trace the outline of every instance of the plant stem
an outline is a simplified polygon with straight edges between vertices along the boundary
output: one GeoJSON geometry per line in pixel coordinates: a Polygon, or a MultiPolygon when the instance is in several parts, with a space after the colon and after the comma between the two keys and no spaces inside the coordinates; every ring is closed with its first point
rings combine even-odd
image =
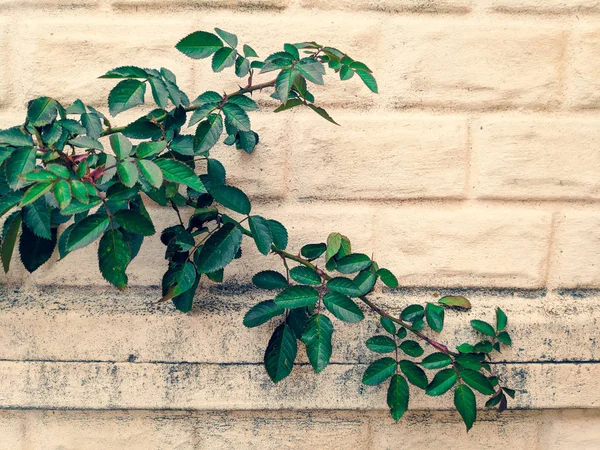
{"type": "MultiPolygon", "coordinates": [[[[227,94],[223,97],[226,99],[236,95],[240,95],[248,93],[266,88],[275,86],[276,78],[267,82],[241,88],[237,91],[227,94]]],[[[107,136],[113,134],[121,132],[125,130],[126,126],[122,126],[118,127],[112,127],[105,130],[101,133],[101,137],[107,136]]],[[[184,108],[186,112],[190,112],[195,110],[200,107],[192,104],[184,108]]],[[[158,122],[162,121],[166,118],[166,114],[155,118],[154,120],[158,122]]]]}

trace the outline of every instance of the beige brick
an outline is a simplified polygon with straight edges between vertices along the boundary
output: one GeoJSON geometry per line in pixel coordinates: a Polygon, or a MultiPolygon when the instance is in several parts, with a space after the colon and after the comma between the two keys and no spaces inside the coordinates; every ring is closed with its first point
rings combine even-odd
{"type": "Polygon", "coordinates": [[[408,22],[397,20],[384,30],[382,55],[386,58],[379,63],[386,68],[379,78],[382,95],[392,98],[396,107],[401,108],[409,107],[487,109],[516,107],[521,108],[549,108],[559,104],[559,69],[564,38],[560,31],[539,27],[500,25],[496,22],[486,23],[479,20],[475,22],[435,21],[408,22]]]}
{"type": "Polygon", "coordinates": [[[515,210],[508,208],[441,208],[437,211],[418,207],[394,208],[380,208],[376,213],[375,238],[375,256],[381,266],[389,268],[398,276],[401,285],[472,286],[516,287],[529,288],[542,286],[544,269],[546,265],[547,243],[550,230],[550,215],[545,213],[515,210]]]}
{"type": "Polygon", "coordinates": [[[600,119],[543,118],[526,117],[488,118],[476,122],[472,127],[474,163],[474,168],[477,172],[473,181],[475,195],[486,198],[529,199],[600,199],[600,180],[597,169],[600,165],[600,149],[597,144],[600,139],[600,119]]]}
{"type": "Polygon", "coordinates": [[[592,13],[600,11],[600,1],[596,0],[487,0],[489,9],[499,12],[510,13],[546,13],[557,14],[592,13]]]}
{"type": "MultiPolygon", "coordinates": [[[[338,364],[330,366],[317,377],[309,365],[298,365],[291,376],[276,385],[270,382],[263,367],[255,364],[156,364],[77,362],[4,362],[0,363],[0,404],[1,408],[146,409],[226,410],[244,409],[263,410],[294,409],[298,410],[329,409],[386,410],[385,387],[361,387],[360,380],[364,371],[364,366],[338,364]]],[[[511,408],[541,409],[597,408],[600,404],[600,393],[595,388],[600,371],[599,364],[525,364],[495,365],[495,371],[506,384],[516,389],[517,397],[509,403],[511,408]]],[[[452,397],[433,398],[415,389],[411,391],[412,409],[439,410],[453,409],[452,397]]],[[[481,396],[478,404],[484,405],[481,396]]]]}
{"type": "Polygon", "coordinates": [[[566,288],[591,287],[595,288],[600,287],[600,264],[598,257],[600,250],[600,217],[598,213],[570,211],[558,215],[553,245],[553,259],[550,265],[550,281],[552,285],[566,288]]]}
{"type": "Polygon", "coordinates": [[[466,177],[467,140],[466,121],[460,118],[413,117],[396,114],[387,114],[383,117],[378,117],[372,113],[346,114],[340,112],[333,117],[343,126],[336,127],[324,122],[320,116],[303,114],[294,118],[294,141],[300,144],[290,146],[289,154],[291,174],[288,187],[294,196],[324,199],[384,199],[460,197],[464,194],[466,177]]]}
{"type": "Polygon", "coordinates": [[[565,101],[568,106],[572,108],[600,108],[600,29],[596,28],[591,29],[585,29],[573,34],[569,41],[568,50],[568,62],[566,72],[565,97],[565,101]]]}
{"type": "MultiPolygon", "coordinates": [[[[74,18],[59,20],[51,18],[40,21],[30,20],[15,29],[11,38],[14,46],[18,46],[19,59],[14,66],[15,76],[19,83],[10,93],[13,105],[25,105],[27,100],[42,95],[49,95],[67,104],[78,98],[107,112],[107,95],[119,80],[106,80],[97,78],[112,68],[127,65],[156,68],[165,67],[173,71],[178,77],[178,84],[187,93],[193,84],[193,70],[190,60],[173,48],[180,38],[193,28],[188,20],[178,20],[146,18],[137,20],[134,27],[129,19],[122,16],[107,18],[91,17],[85,20],[74,18]]],[[[146,94],[147,102],[152,103],[149,87],[146,94]]]]}
{"type": "Polygon", "coordinates": [[[540,444],[544,450],[560,450],[568,448],[579,449],[591,449],[600,448],[600,413],[596,410],[582,411],[561,411],[557,412],[552,416],[545,420],[540,432],[540,444]]]}
{"type": "Polygon", "coordinates": [[[110,0],[113,8],[119,10],[131,10],[135,11],[156,10],[168,10],[174,12],[190,10],[221,9],[231,9],[235,11],[245,11],[250,12],[266,10],[280,10],[284,9],[290,5],[293,0],[219,0],[185,1],[177,0],[168,2],[164,2],[152,0],[110,0]]]}
{"type": "Polygon", "coordinates": [[[308,8],[319,8],[328,10],[335,9],[340,9],[390,12],[401,12],[428,13],[432,12],[441,13],[466,13],[470,11],[471,4],[471,0],[364,0],[359,2],[351,0],[302,0],[301,5],[308,8]]]}
{"type": "Polygon", "coordinates": [[[507,411],[500,415],[489,411],[478,412],[477,422],[467,435],[458,414],[454,412],[444,412],[426,413],[418,411],[408,411],[398,423],[394,423],[390,418],[382,416],[379,420],[373,420],[373,449],[389,450],[397,449],[400,441],[403,448],[413,448],[421,450],[436,450],[442,448],[472,450],[509,448],[523,450],[537,448],[539,421],[541,415],[533,412],[507,411]]]}
{"type": "MultiPolygon", "coordinates": [[[[0,65],[0,107],[4,106],[10,101],[9,92],[10,88],[9,77],[9,69],[10,65],[4,63],[0,65]]],[[[4,21],[0,21],[0,59],[5,62],[9,62],[8,39],[7,40],[8,33],[8,28],[5,26],[4,21]]]]}
{"type": "Polygon", "coordinates": [[[25,434],[25,430],[26,424],[24,416],[21,411],[0,411],[0,431],[1,435],[0,442],[0,450],[24,450],[28,447],[25,446],[26,441],[25,434]]]}

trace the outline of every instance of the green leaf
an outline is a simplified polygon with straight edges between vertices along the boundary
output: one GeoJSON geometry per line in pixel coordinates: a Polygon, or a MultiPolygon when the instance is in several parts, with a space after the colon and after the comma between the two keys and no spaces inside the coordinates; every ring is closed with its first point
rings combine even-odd
{"type": "Polygon", "coordinates": [[[214,53],[212,60],[212,68],[214,72],[220,72],[226,68],[232,66],[234,63],[237,52],[233,49],[226,47],[222,47],[214,53]]]}
{"type": "Polygon", "coordinates": [[[207,58],[221,48],[223,45],[222,41],[215,35],[211,33],[201,31],[197,31],[183,38],[176,46],[178,50],[187,56],[193,59],[198,59],[207,58]]]}
{"type": "Polygon", "coordinates": [[[370,364],[363,375],[362,382],[367,385],[378,385],[393,375],[396,369],[396,361],[392,358],[386,357],[377,360],[370,364]]]}
{"type": "Polygon", "coordinates": [[[301,60],[295,66],[298,71],[303,77],[312,82],[319,85],[324,85],[323,76],[325,74],[325,69],[322,63],[311,58],[306,57],[301,60]]]}
{"type": "Polygon", "coordinates": [[[197,127],[194,138],[194,151],[199,154],[209,151],[218,141],[223,129],[223,124],[221,116],[217,114],[210,114],[207,119],[201,122],[197,127]]]}
{"type": "Polygon", "coordinates": [[[281,308],[296,308],[314,305],[319,299],[318,292],[313,288],[309,286],[298,285],[288,287],[277,295],[274,300],[281,308]]]}
{"type": "Polygon", "coordinates": [[[407,334],[407,329],[401,326],[400,326],[397,331],[396,336],[401,339],[402,339],[406,338],[407,334]]]}
{"type": "Polygon", "coordinates": [[[96,114],[88,113],[82,113],[81,116],[81,124],[85,127],[87,135],[91,138],[96,139],[100,137],[102,130],[102,125],[100,116],[96,114]]]}
{"type": "Polygon", "coordinates": [[[472,320],[471,323],[472,327],[476,330],[480,332],[485,335],[493,337],[495,334],[494,328],[489,324],[487,322],[479,320],[472,320]]]}
{"type": "Polygon", "coordinates": [[[76,147],[89,149],[104,150],[103,145],[97,139],[86,136],[78,136],[69,140],[68,143],[76,147]]]}
{"type": "Polygon", "coordinates": [[[178,161],[171,159],[157,159],[153,161],[162,170],[164,178],[169,181],[186,185],[201,193],[207,193],[207,191],[200,179],[190,167],[178,161]]]}
{"type": "Polygon", "coordinates": [[[5,166],[6,178],[8,184],[11,189],[16,190],[25,185],[20,176],[32,171],[35,167],[36,151],[35,147],[22,147],[24,148],[19,148],[13,152],[4,165],[5,166]]]}
{"type": "Polygon", "coordinates": [[[51,231],[51,239],[47,239],[36,236],[28,227],[22,227],[21,235],[19,243],[19,251],[22,263],[28,272],[32,273],[51,258],[57,243],[57,229],[53,228],[51,231]]]}
{"type": "Polygon", "coordinates": [[[358,274],[353,280],[355,284],[358,288],[361,295],[365,295],[369,293],[373,288],[376,282],[376,276],[369,270],[364,270],[358,274]]]}
{"type": "Polygon", "coordinates": [[[290,270],[290,275],[293,280],[301,284],[312,285],[317,285],[321,284],[321,278],[318,273],[314,270],[308,267],[302,266],[296,266],[290,270]]]}
{"type": "Polygon", "coordinates": [[[411,340],[405,340],[400,344],[400,348],[403,352],[412,357],[419,357],[425,352],[421,346],[418,342],[411,340]]]}
{"type": "Polygon", "coordinates": [[[472,390],[468,387],[464,385],[460,385],[455,389],[454,398],[454,404],[462,418],[466,426],[467,432],[471,429],[476,419],[476,399],[472,390]]]}
{"type": "Polygon", "coordinates": [[[509,334],[505,331],[501,331],[497,336],[498,341],[506,345],[512,345],[512,339],[511,339],[509,334]]]}
{"type": "Polygon", "coordinates": [[[375,79],[372,74],[366,71],[362,70],[356,70],[357,75],[361,78],[364,83],[372,92],[377,93],[378,93],[378,88],[377,83],[375,79]]]}
{"type": "Polygon", "coordinates": [[[343,277],[337,277],[332,279],[327,282],[327,287],[332,291],[345,295],[352,297],[357,297],[361,295],[360,290],[356,285],[353,280],[343,277]]]}
{"type": "Polygon", "coordinates": [[[139,171],[142,175],[152,186],[156,188],[160,188],[163,182],[163,175],[162,171],[158,165],[151,161],[147,160],[136,160],[139,171]]]}
{"type": "Polygon", "coordinates": [[[442,331],[444,323],[444,309],[440,306],[430,303],[426,303],[425,314],[427,323],[431,329],[439,333],[442,331]]]}
{"type": "Polygon", "coordinates": [[[224,186],[218,186],[211,188],[210,194],[216,201],[227,208],[240,214],[246,215],[250,213],[251,209],[250,201],[244,192],[232,186],[222,185],[224,186]]]}
{"type": "Polygon", "coordinates": [[[126,209],[114,212],[113,216],[117,221],[121,227],[127,231],[135,234],[139,234],[143,236],[150,236],[155,234],[155,229],[151,220],[139,212],[132,210],[124,210],[126,209]]]}
{"type": "Polygon", "coordinates": [[[253,284],[262,289],[266,289],[273,290],[286,288],[288,285],[286,278],[278,272],[270,270],[262,271],[258,273],[254,276],[252,280],[253,284]]]}
{"type": "Polygon", "coordinates": [[[327,240],[326,261],[328,261],[339,252],[342,242],[342,237],[340,233],[332,233],[328,236],[327,240]]]}
{"type": "Polygon", "coordinates": [[[239,55],[238,55],[235,62],[235,75],[241,78],[244,77],[248,75],[251,67],[251,64],[249,60],[239,55]]]}
{"type": "Polygon", "coordinates": [[[38,199],[43,195],[51,190],[53,186],[53,182],[47,182],[43,183],[39,183],[35,184],[28,189],[23,196],[21,200],[21,206],[24,206],[34,202],[38,199]]]}
{"type": "Polygon", "coordinates": [[[263,217],[259,216],[251,216],[249,219],[249,224],[251,232],[255,242],[258,249],[262,254],[267,255],[270,251],[273,239],[272,236],[271,231],[267,222],[263,217]]]}
{"type": "Polygon", "coordinates": [[[403,372],[410,383],[422,389],[426,389],[428,385],[428,380],[426,375],[424,371],[414,363],[408,360],[401,360],[399,363],[401,371],[403,372]]]}
{"type": "Polygon", "coordinates": [[[192,308],[195,295],[201,276],[195,272],[194,272],[193,276],[190,271],[190,275],[194,277],[193,283],[191,287],[180,294],[173,297],[172,301],[176,309],[182,312],[189,312],[192,308]]]}
{"type": "Polygon", "coordinates": [[[469,300],[462,296],[446,296],[438,300],[438,303],[442,304],[449,307],[465,309],[470,309],[471,307],[469,300]]]}
{"type": "Polygon", "coordinates": [[[505,313],[498,307],[496,310],[496,327],[497,331],[503,331],[507,324],[507,317],[505,313]]]}
{"type": "Polygon", "coordinates": [[[461,353],[469,353],[474,352],[474,348],[471,344],[465,343],[464,343],[457,346],[457,350],[461,353]]]}
{"type": "Polygon", "coordinates": [[[272,381],[276,383],[284,379],[291,373],[297,353],[297,343],[295,334],[289,325],[282,324],[275,329],[266,349],[264,359],[264,363],[267,373],[272,381]]]}
{"type": "Polygon", "coordinates": [[[300,251],[302,256],[310,260],[316,259],[320,256],[325,252],[327,247],[323,242],[319,244],[308,244],[302,247],[300,251]]]}
{"type": "Polygon", "coordinates": [[[215,27],[215,31],[223,41],[233,48],[237,47],[238,43],[238,39],[236,35],[225,31],[221,29],[215,27]]]}
{"type": "Polygon", "coordinates": [[[124,136],[120,133],[118,133],[110,136],[109,138],[112,149],[118,159],[120,160],[124,159],[130,155],[132,151],[133,147],[130,141],[124,136]]]}
{"type": "Polygon", "coordinates": [[[328,121],[334,124],[339,126],[339,124],[328,114],[326,110],[313,104],[308,104],[308,107],[318,114],[319,115],[328,121]]]}
{"type": "Polygon", "coordinates": [[[197,256],[196,264],[199,273],[211,273],[223,268],[233,260],[240,247],[242,239],[242,233],[238,227],[231,223],[226,223],[208,239],[202,247],[200,253],[196,252],[197,256]]]}
{"type": "Polygon", "coordinates": [[[21,214],[18,212],[13,215],[9,216],[4,225],[3,237],[0,250],[0,254],[5,274],[8,273],[17,237],[21,228],[22,219],[21,214]]]}
{"type": "Polygon", "coordinates": [[[250,131],[250,120],[246,112],[239,106],[232,103],[228,103],[223,106],[222,110],[225,115],[226,121],[234,127],[242,131],[250,131]]]}
{"type": "Polygon", "coordinates": [[[365,318],[363,313],[356,303],[347,296],[337,292],[328,292],[323,298],[323,304],[335,317],[342,321],[350,323],[354,323],[362,321],[365,318]]]}
{"type": "Polygon", "coordinates": [[[173,298],[185,293],[191,289],[196,285],[197,277],[196,267],[189,261],[182,264],[181,263],[171,266],[163,278],[162,288],[163,296],[160,301],[165,301],[173,298]]]}
{"type": "Polygon", "coordinates": [[[57,164],[50,164],[46,166],[46,169],[53,173],[59,177],[64,179],[68,179],[71,177],[71,173],[69,171],[65,166],[57,164]]]}
{"type": "Polygon", "coordinates": [[[406,321],[414,322],[424,317],[424,308],[420,305],[413,304],[403,309],[401,313],[401,318],[406,321]]]}
{"type": "Polygon", "coordinates": [[[208,175],[210,179],[211,186],[224,185],[226,181],[226,171],[224,167],[221,162],[215,159],[208,159],[207,163],[207,167],[208,175]]]}
{"type": "Polygon", "coordinates": [[[394,322],[388,317],[381,317],[380,322],[385,331],[393,335],[397,334],[396,333],[396,326],[394,322]]]}
{"type": "Polygon", "coordinates": [[[390,413],[393,419],[397,422],[403,415],[408,408],[409,398],[409,387],[404,377],[398,374],[394,374],[391,379],[387,394],[387,403],[390,409],[390,413]]]}
{"type": "Polygon", "coordinates": [[[336,270],[341,273],[345,274],[349,274],[361,271],[371,266],[371,259],[367,255],[363,254],[351,254],[346,256],[345,256],[337,261],[337,266],[336,270]]]}
{"type": "Polygon", "coordinates": [[[196,106],[199,106],[206,103],[218,103],[222,101],[223,97],[218,93],[214,91],[206,91],[198,96],[192,103],[196,106]]]}
{"type": "Polygon", "coordinates": [[[307,356],[316,373],[321,372],[329,363],[332,352],[332,345],[331,340],[333,332],[333,326],[329,318],[321,314],[316,314],[311,316],[302,333],[302,341],[306,346],[307,356]]]}
{"type": "Polygon", "coordinates": [[[227,104],[234,104],[246,111],[253,111],[258,109],[258,104],[254,100],[247,96],[243,95],[236,95],[228,98],[227,104]]]}
{"type": "Polygon", "coordinates": [[[64,209],[70,204],[71,200],[71,190],[70,185],[67,181],[63,180],[58,180],[54,185],[54,194],[60,209],[64,209]]]}
{"type": "Polygon", "coordinates": [[[131,252],[129,246],[123,237],[122,233],[118,230],[108,230],[103,236],[100,241],[98,252],[99,268],[104,278],[119,289],[125,288],[127,284],[128,278],[125,271],[131,259],[131,252]]]}
{"type": "Polygon", "coordinates": [[[299,73],[297,69],[283,69],[279,74],[276,80],[276,86],[275,86],[278,97],[282,104],[286,104],[288,100],[290,91],[292,87],[294,79],[299,73]]]}
{"type": "Polygon", "coordinates": [[[29,121],[29,124],[35,127],[40,127],[49,124],[55,120],[58,112],[57,107],[57,102],[49,97],[41,97],[29,102],[28,106],[27,117],[29,121]]]}
{"type": "Polygon", "coordinates": [[[474,370],[469,369],[465,369],[460,371],[460,375],[463,381],[476,390],[485,395],[491,395],[495,392],[493,387],[490,381],[482,374],[474,370]]]}
{"type": "Polygon", "coordinates": [[[109,219],[106,215],[100,214],[94,214],[83,219],[75,224],[69,235],[67,243],[67,250],[71,252],[77,249],[85,247],[100,237],[109,226],[109,219]]]}
{"type": "Polygon", "coordinates": [[[427,369],[437,369],[445,367],[451,364],[452,360],[449,355],[441,352],[436,352],[438,353],[433,353],[429,355],[422,360],[421,365],[427,369]]]}
{"type": "Polygon", "coordinates": [[[0,130],[0,144],[10,145],[16,147],[29,146],[33,145],[33,140],[31,136],[24,131],[24,128],[17,126],[4,130],[0,130]]]}
{"type": "Polygon", "coordinates": [[[146,89],[146,83],[133,79],[127,79],[118,83],[111,91],[108,98],[109,109],[110,113],[113,117],[124,111],[144,103],[144,97],[146,89]]]}
{"type": "Polygon", "coordinates": [[[165,82],[161,78],[155,77],[151,77],[148,79],[151,89],[153,98],[155,102],[159,107],[164,109],[168,107],[169,93],[168,88],[165,82]]]}
{"type": "Polygon", "coordinates": [[[104,75],[98,78],[117,79],[123,79],[133,78],[146,79],[149,75],[144,69],[134,66],[122,66],[114,69],[110,70],[104,75]]]}
{"type": "Polygon", "coordinates": [[[340,79],[343,81],[353,78],[354,72],[348,65],[343,65],[340,70],[339,75],[340,73],[340,79]]]}
{"type": "Polygon", "coordinates": [[[89,195],[88,190],[85,184],[78,180],[71,180],[70,182],[71,190],[73,197],[78,201],[85,204],[89,203],[89,195]]]}
{"type": "Polygon", "coordinates": [[[41,170],[35,170],[25,174],[20,177],[27,181],[37,182],[40,181],[53,181],[58,178],[55,174],[49,171],[41,170]]]}
{"type": "Polygon", "coordinates": [[[102,202],[99,198],[95,200],[91,201],[87,204],[83,204],[76,201],[72,201],[70,205],[65,209],[60,211],[61,214],[67,216],[82,213],[90,210],[97,206],[102,202]]]}
{"type": "Polygon", "coordinates": [[[9,192],[1,196],[0,197],[0,217],[4,215],[14,207],[18,205],[23,195],[23,193],[19,191],[15,192],[9,192]]]}
{"type": "Polygon", "coordinates": [[[482,361],[477,355],[469,354],[459,354],[455,359],[458,364],[463,368],[470,369],[478,371],[482,368],[482,361]]]}
{"type": "MultiPolygon", "coordinates": [[[[138,145],[136,151],[136,156],[139,158],[145,158],[149,156],[158,154],[166,148],[166,141],[160,141],[158,142],[143,142],[138,145]]],[[[131,147],[130,146],[128,155],[122,156],[117,155],[121,158],[128,156],[131,151],[131,147]]],[[[114,150],[114,144],[113,147],[114,150]]]]}
{"type": "Polygon", "coordinates": [[[243,325],[249,328],[260,326],[268,321],[272,318],[282,314],[286,311],[271,300],[267,300],[259,303],[251,308],[245,315],[243,321],[243,325]]]}
{"type": "Polygon", "coordinates": [[[396,344],[394,340],[386,336],[381,335],[377,335],[370,338],[366,341],[366,347],[370,350],[377,353],[388,353],[392,352],[396,350],[396,344]]]}
{"type": "Polygon", "coordinates": [[[243,47],[244,56],[247,58],[254,57],[258,57],[258,55],[253,48],[248,45],[244,44],[243,47]]]}
{"type": "Polygon", "coordinates": [[[432,396],[438,396],[443,394],[453,387],[457,380],[458,380],[458,376],[453,368],[445,369],[438,371],[434,378],[429,384],[426,389],[426,394],[432,396]]]}
{"type": "Polygon", "coordinates": [[[376,273],[381,279],[384,284],[390,288],[397,288],[398,286],[398,281],[396,277],[394,276],[392,272],[387,269],[383,268],[380,268],[376,273]]]}
{"type": "Polygon", "coordinates": [[[139,177],[139,173],[136,165],[133,159],[129,158],[117,163],[117,170],[120,179],[123,184],[128,187],[133,187],[137,182],[139,177]]]}
{"type": "Polygon", "coordinates": [[[206,103],[197,107],[197,109],[193,112],[188,124],[188,127],[192,127],[197,123],[204,119],[218,107],[218,103],[206,103]]]}
{"type": "Polygon", "coordinates": [[[277,248],[281,250],[285,250],[287,246],[288,242],[288,233],[285,227],[279,222],[275,220],[266,220],[270,228],[273,239],[273,243],[277,248]]]}

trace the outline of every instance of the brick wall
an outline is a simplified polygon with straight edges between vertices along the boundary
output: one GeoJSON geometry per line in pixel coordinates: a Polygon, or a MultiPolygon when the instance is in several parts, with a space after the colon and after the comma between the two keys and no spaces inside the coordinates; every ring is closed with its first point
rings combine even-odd
{"type": "MultiPolygon", "coordinates": [[[[232,181],[247,190],[257,210],[288,225],[294,247],[314,236],[338,230],[399,275],[401,287],[397,292],[378,292],[378,301],[397,311],[410,302],[430,300],[436,293],[468,295],[475,307],[472,313],[451,317],[441,339],[452,344],[472,336],[466,325],[471,317],[491,318],[496,304],[508,312],[515,346],[503,354],[498,369],[518,391],[513,410],[503,415],[481,411],[482,420],[467,437],[448,401],[414,395],[411,412],[397,425],[386,414],[384,389],[360,389],[360,374],[371,357],[361,343],[375,325],[338,326],[332,366],[316,377],[306,365],[276,387],[270,384],[260,364],[269,329],[243,330],[240,319],[247,308],[265,295],[248,288],[252,267],[277,267],[249,245],[227,273],[227,289],[204,286],[197,293],[197,308],[186,316],[166,305],[156,306],[157,285],[164,270],[163,247],[153,237],[130,268],[133,287],[123,294],[107,286],[98,273],[94,250],[77,251],[62,262],[55,258],[31,277],[17,262],[0,289],[0,449],[349,448],[483,448],[518,448],[529,449],[600,448],[599,346],[600,291],[600,0],[250,0],[156,1],[128,0],[0,0],[0,129],[21,122],[28,98],[47,94],[67,103],[79,97],[102,110],[113,81],[95,78],[118,65],[166,66],[176,72],[183,88],[193,96],[209,87],[235,88],[236,78],[212,74],[206,61],[191,61],[174,50],[173,45],[190,31],[219,27],[235,32],[263,56],[284,42],[314,39],[339,46],[374,69],[382,93],[374,97],[355,79],[342,84],[332,79],[321,102],[343,127],[337,128],[307,112],[259,113],[252,118],[262,138],[254,156],[218,149],[232,181]]],[[[171,212],[153,206],[151,213],[160,227],[172,224],[171,212]]],[[[120,124],[138,115],[129,112],[114,121],[120,124]]]]}

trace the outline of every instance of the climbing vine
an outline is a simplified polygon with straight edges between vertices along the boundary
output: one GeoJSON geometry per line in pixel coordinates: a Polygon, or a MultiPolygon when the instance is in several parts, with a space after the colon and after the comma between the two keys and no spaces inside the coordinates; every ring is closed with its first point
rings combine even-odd
{"type": "Polygon", "coordinates": [[[316,373],[323,371],[331,360],[335,321],[354,323],[364,321],[366,310],[380,320],[380,333],[367,339],[366,348],[382,356],[367,366],[361,382],[371,386],[388,382],[387,403],[394,421],[400,419],[408,407],[411,386],[433,397],[454,390],[454,404],[469,430],[476,419],[476,393],[488,396],[486,406],[504,410],[514,391],[502,385],[492,372],[491,355],[510,343],[505,312],[497,308],[495,325],[474,319],[470,324],[482,337],[476,344],[465,343],[452,350],[434,338],[443,329],[446,312],[471,308],[467,298],[449,295],[427,305],[409,305],[398,317],[385,311],[369,297],[379,281],[391,290],[399,286],[396,277],[366,254],[354,252],[348,237],[332,232],[324,242],[307,243],[295,253],[288,250],[288,233],[283,223],[253,214],[251,202],[243,191],[227,183],[225,167],[210,152],[219,142],[251,155],[259,145],[259,135],[252,129],[249,113],[259,108],[253,93],[266,93],[280,104],[275,113],[294,108],[306,108],[337,125],[309,90],[312,85],[323,85],[327,68],[343,81],[358,77],[373,93],[379,91],[370,67],[335,48],[312,42],[289,44],[262,60],[250,45],[239,45],[237,36],[216,28],[214,33],[199,31],[184,37],[175,47],[191,59],[211,58],[212,69],[218,73],[230,68],[247,82],[237,91],[225,94],[210,89],[191,101],[178,86],[176,76],[166,68],[154,69],[126,66],[112,69],[100,78],[120,80],[108,95],[108,111],[112,117],[150,101],[157,106],[128,125],[116,127],[105,114],[77,99],[68,107],[47,96],[29,101],[24,124],[0,131],[0,215],[4,216],[0,254],[4,270],[8,272],[16,245],[22,264],[32,273],[49,260],[57,249],[60,260],[98,240],[98,264],[103,278],[121,290],[128,285],[127,267],[139,252],[145,238],[157,233],[144,202],[152,201],[173,209],[177,223],[160,232],[168,268],[162,280],[162,301],[171,301],[182,313],[192,310],[196,289],[203,278],[222,283],[226,266],[242,256],[241,244],[244,237],[253,240],[260,253],[281,259],[282,271],[262,271],[252,277],[257,288],[273,291],[273,299],[255,304],[243,317],[245,327],[276,326],[265,350],[264,363],[268,376],[277,383],[292,373],[299,346],[303,346],[316,373]],[[185,222],[180,212],[184,207],[193,211],[185,222]],[[271,80],[257,82],[256,77],[274,73],[271,80]]]}

